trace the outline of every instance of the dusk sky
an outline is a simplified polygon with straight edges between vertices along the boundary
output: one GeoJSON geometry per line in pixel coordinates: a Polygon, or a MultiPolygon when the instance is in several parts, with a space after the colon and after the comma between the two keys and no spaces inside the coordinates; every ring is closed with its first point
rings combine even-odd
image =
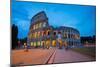
{"type": "Polygon", "coordinates": [[[18,26],[18,38],[22,38],[27,37],[29,31],[29,27],[31,22],[30,21],[32,17],[36,14],[41,11],[45,11],[45,13],[46,13],[49,20],[48,19],[49,24],[55,27],[64,26],[72,27],[77,29],[80,33],[81,36],[91,36],[96,34],[95,30],[96,26],[95,28],[96,24],[96,7],[94,6],[84,6],[80,5],[64,4],[54,4],[46,3],[30,2],[23,2],[17,1],[17,2],[13,0],[11,8],[12,12],[11,10],[11,24],[14,24],[18,26]]]}

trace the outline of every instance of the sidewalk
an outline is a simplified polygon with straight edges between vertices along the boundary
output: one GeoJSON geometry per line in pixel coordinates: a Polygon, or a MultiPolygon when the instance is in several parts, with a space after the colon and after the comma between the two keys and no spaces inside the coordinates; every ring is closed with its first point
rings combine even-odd
{"type": "Polygon", "coordinates": [[[11,58],[12,62],[12,65],[32,65],[43,64],[47,64],[62,63],[77,62],[82,62],[91,61],[95,61],[96,59],[92,57],[90,57],[86,55],[73,51],[70,49],[67,50],[63,49],[54,48],[46,49],[39,48],[35,49],[30,49],[28,50],[30,51],[26,52],[23,50],[13,50],[11,56],[12,54],[11,58]]]}
{"type": "Polygon", "coordinates": [[[56,49],[55,59],[54,57],[53,61],[54,59],[53,63],[63,63],[76,62],[82,62],[91,61],[95,61],[95,58],[88,56],[87,56],[83,54],[81,54],[77,52],[73,51],[69,49],[70,50],[60,49],[62,50],[56,49]]]}
{"type": "Polygon", "coordinates": [[[28,50],[30,51],[26,52],[23,50],[16,50],[12,51],[11,55],[11,59],[12,65],[26,65],[39,64],[45,64],[48,60],[49,58],[53,53],[55,49],[53,48],[48,49],[44,49],[40,48],[42,49],[30,49],[28,50]]]}

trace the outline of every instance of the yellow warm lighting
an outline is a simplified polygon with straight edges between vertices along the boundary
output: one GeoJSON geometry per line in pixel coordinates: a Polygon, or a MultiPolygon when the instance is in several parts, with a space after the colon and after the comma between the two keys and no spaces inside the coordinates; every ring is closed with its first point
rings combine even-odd
{"type": "Polygon", "coordinates": [[[53,40],[52,42],[52,46],[54,46],[55,48],[56,44],[56,40],[53,40]]]}
{"type": "Polygon", "coordinates": [[[36,46],[36,42],[34,42],[34,46],[36,46]]]}
{"type": "Polygon", "coordinates": [[[36,29],[38,29],[38,24],[36,24],[36,29]]]}
{"type": "Polygon", "coordinates": [[[41,41],[41,44],[42,46],[45,45],[45,41],[41,41]]]}
{"type": "Polygon", "coordinates": [[[34,42],[31,42],[31,46],[34,46],[33,43],[34,42]]]}
{"type": "Polygon", "coordinates": [[[30,40],[32,38],[32,34],[30,34],[29,36],[30,40]]]}
{"type": "Polygon", "coordinates": [[[32,35],[34,39],[34,32],[32,35]]]}
{"type": "Polygon", "coordinates": [[[35,37],[36,39],[37,33],[36,31],[34,35],[35,37]]]}
{"type": "Polygon", "coordinates": [[[40,32],[38,32],[38,37],[40,37],[40,32]]]}
{"type": "Polygon", "coordinates": [[[46,33],[47,36],[49,32],[50,34],[50,30],[47,30],[46,33]]]}
{"type": "Polygon", "coordinates": [[[40,41],[37,42],[38,46],[40,46],[40,41]]]}
{"type": "Polygon", "coordinates": [[[50,40],[47,40],[46,43],[46,45],[50,45],[50,40]]]}
{"type": "Polygon", "coordinates": [[[58,39],[58,42],[61,46],[62,44],[63,43],[61,39],[58,39]]]}

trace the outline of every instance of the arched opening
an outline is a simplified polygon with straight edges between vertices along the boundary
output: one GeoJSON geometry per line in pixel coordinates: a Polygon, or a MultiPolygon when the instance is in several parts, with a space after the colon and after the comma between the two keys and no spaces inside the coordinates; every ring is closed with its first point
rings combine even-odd
{"type": "Polygon", "coordinates": [[[68,46],[68,42],[66,40],[63,42],[63,46],[66,47],[68,46]]]}
{"type": "Polygon", "coordinates": [[[56,47],[57,42],[55,41],[57,40],[53,40],[52,42],[52,46],[55,47],[56,47]]]}
{"type": "Polygon", "coordinates": [[[44,31],[42,31],[42,36],[45,36],[46,32],[44,31]]]}
{"type": "Polygon", "coordinates": [[[34,42],[34,47],[36,47],[36,42],[34,42]]]}
{"type": "Polygon", "coordinates": [[[40,38],[40,32],[38,32],[38,38],[40,38]]]}
{"type": "Polygon", "coordinates": [[[36,39],[37,36],[37,32],[36,31],[34,35],[36,39]]]}
{"type": "Polygon", "coordinates": [[[41,41],[41,45],[44,49],[45,47],[45,41],[41,41]]]}
{"type": "Polygon", "coordinates": [[[31,46],[34,46],[33,42],[31,42],[31,46]]]}
{"type": "Polygon", "coordinates": [[[58,30],[58,34],[61,34],[60,30],[59,32],[58,30]]]}
{"type": "Polygon", "coordinates": [[[58,39],[59,48],[62,48],[63,44],[62,39],[58,39]]]}
{"type": "Polygon", "coordinates": [[[46,33],[46,32],[44,30],[43,35],[44,37],[46,33]]]}
{"type": "Polygon", "coordinates": [[[46,22],[44,22],[43,25],[43,27],[46,27],[46,22]]]}
{"type": "Polygon", "coordinates": [[[41,32],[42,36],[43,36],[44,31],[41,32]]]}
{"type": "Polygon", "coordinates": [[[50,46],[50,39],[46,40],[46,47],[49,48],[50,46]]]}
{"type": "Polygon", "coordinates": [[[50,35],[50,30],[47,30],[46,33],[46,35],[50,35]]]}
{"type": "Polygon", "coordinates": [[[68,36],[68,35],[65,31],[64,33],[64,38],[67,38],[68,36]]]}
{"type": "Polygon", "coordinates": [[[39,42],[38,40],[37,44],[40,48],[41,43],[40,45],[40,40],[39,42]]]}

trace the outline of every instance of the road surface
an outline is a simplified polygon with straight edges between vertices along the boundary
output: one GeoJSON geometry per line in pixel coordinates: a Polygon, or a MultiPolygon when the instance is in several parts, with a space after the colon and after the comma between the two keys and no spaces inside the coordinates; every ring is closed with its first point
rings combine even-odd
{"type": "Polygon", "coordinates": [[[21,49],[23,50],[13,50],[11,53],[11,61],[12,65],[25,65],[38,64],[45,64],[49,58],[53,53],[55,49],[53,48],[48,49],[44,49],[40,48],[42,49],[29,49],[28,53],[27,51],[26,53],[25,50],[21,49]]]}
{"type": "Polygon", "coordinates": [[[87,61],[94,61],[95,59],[95,58],[85,55],[79,53],[71,50],[70,49],[68,50],[55,48],[46,49],[39,48],[35,49],[29,49],[28,53],[27,51],[26,53],[23,49],[21,50],[12,50],[11,55],[11,61],[12,65],[32,65],[36,64],[34,65],[39,64],[47,64],[62,63],[72,62],[87,61]]]}
{"type": "Polygon", "coordinates": [[[70,62],[76,62],[89,61],[94,61],[96,59],[90,56],[84,55],[80,53],[73,51],[69,49],[70,50],[60,49],[56,49],[55,53],[53,55],[49,61],[48,62],[49,64],[58,63],[62,63],[67,62],[65,63],[70,62]]]}

